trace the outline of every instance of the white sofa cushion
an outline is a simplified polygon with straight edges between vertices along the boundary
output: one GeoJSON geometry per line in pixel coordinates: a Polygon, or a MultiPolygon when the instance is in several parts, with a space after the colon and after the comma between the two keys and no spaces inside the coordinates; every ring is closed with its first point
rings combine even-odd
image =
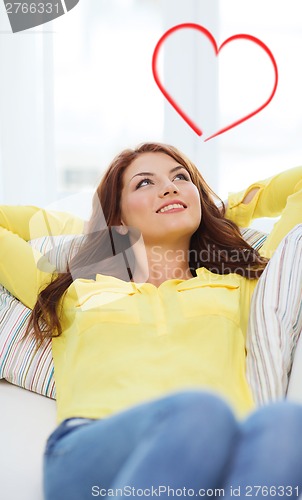
{"type": "Polygon", "coordinates": [[[47,438],[56,426],[56,408],[55,401],[32,392],[26,391],[1,379],[0,384],[0,440],[1,444],[0,465],[0,498],[4,500],[15,500],[20,497],[24,500],[43,500],[42,487],[42,470],[43,454],[47,438]]]}

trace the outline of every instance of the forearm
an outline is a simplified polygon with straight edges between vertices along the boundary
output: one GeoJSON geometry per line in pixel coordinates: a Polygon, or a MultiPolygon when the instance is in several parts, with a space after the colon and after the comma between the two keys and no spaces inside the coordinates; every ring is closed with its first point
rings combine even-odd
{"type": "Polygon", "coordinates": [[[290,196],[299,190],[299,183],[302,179],[302,167],[298,167],[282,172],[273,177],[255,183],[251,185],[245,190],[238,193],[230,193],[228,200],[228,207],[226,213],[226,217],[234,221],[241,227],[248,227],[253,219],[261,217],[275,217],[280,216],[286,205],[289,196],[290,196]],[[253,199],[249,200],[250,196],[253,199]],[[254,194],[254,196],[249,195],[254,194]]]}
{"type": "Polygon", "coordinates": [[[264,244],[260,250],[260,254],[270,259],[282,240],[287,234],[290,231],[297,225],[302,223],[302,179],[300,182],[296,185],[294,193],[288,197],[285,208],[283,210],[279,219],[274,225],[264,244]]]}
{"type": "Polygon", "coordinates": [[[37,299],[38,294],[42,288],[46,286],[51,280],[52,274],[55,270],[41,254],[33,249],[30,245],[18,236],[0,226],[0,283],[16,297],[24,303],[28,307],[33,308],[37,299]]]}
{"type": "Polygon", "coordinates": [[[27,242],[30,238],[29,224],[31,219],[38,213],[40,209],[34,206],[20,206],[2,205],[0,208],[0,226],[18,235],[27,242]]]}
{"type": "Polygon", "coordinates": [[[49,211],[33,206],[7,206],[0,206],[0,226],[18,235],[26,241],[43,236],[52,236],[62,234],[80,234],[83,230],[83,221],[79,218],[69,213],[53,211],[49,211]]]}

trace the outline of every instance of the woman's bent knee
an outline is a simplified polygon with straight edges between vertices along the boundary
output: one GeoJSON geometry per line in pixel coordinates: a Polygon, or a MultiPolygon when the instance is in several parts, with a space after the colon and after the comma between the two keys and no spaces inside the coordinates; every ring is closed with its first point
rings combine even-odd
{"type": "Polygon", "coordinates": [[[263,430],[268,429],[274,432],[277,437],[279,432],[283,435],[286,433],[290,434],[301,435],[302,431],[302,405],[293,402],[285,401],[282,401],[264,406],[250,416],[248,420],[253,426],[259,427],[259,430],[263,430]]]}
{"type": "Polygon", "coordinates": [[[227,426],[236,427],[237,423],[236,419],[229,405],[221,398],[207,391],[190,390],[173,393],[167,396],[162,401],[164,410],[166,415],[171,416],[175,418],[179,417],[188,421],[192,425],[196,424],[201,426],[206,424],[208,426],[215,427],[227,426]]]}

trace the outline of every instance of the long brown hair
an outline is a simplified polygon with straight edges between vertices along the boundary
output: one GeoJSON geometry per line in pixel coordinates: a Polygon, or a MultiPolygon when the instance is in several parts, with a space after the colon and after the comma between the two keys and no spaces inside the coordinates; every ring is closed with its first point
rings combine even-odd
{"type": "Polygon", "coordinates": [[[192,236],[190,241],[189,266],[193,276],[196,269],[203,266],[213,272],[221,274],[235,273],[251,279],[259,278],[268,262],[242,238],[239,228],[235,223],[225,218],[225,205],[206,183],[196,166],[184,155],[174,147],[158,143],[144,143],[134,149],[125,150],[115,157],[107,169],[93,197],[92,214],[88,223],[84,240],[77,253],[71,260],[65,273],[59,273],[47,287],[41,291],[31,315],[27,333],[34,329],[34,334],[39,343],[44,339],[61,335],[59,304],[65,292],[76,278],[95,279],[96,274],[111,275],[129,282],[132,278],[133,261],[134,257],[131,247],[129,235],[122,235],[117,232],[115,227],[120,225],[121,218],[120,205],[124,170],[142,153],[165,153],[186,168],[199,191],[202,214],[200,226],[192,236]],[[113,256],[120,254],[127,255],[128,263],[124,266],[117,266],[113,256]],[[220,203],[220,208],[215,201],[220,203]]]}

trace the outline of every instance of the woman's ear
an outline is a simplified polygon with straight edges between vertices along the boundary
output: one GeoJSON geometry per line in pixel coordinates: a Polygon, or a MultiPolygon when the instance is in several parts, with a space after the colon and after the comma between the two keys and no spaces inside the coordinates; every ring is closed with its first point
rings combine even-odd
{"type": "Polygon", "coordinates": [[[128,233],[128,229],[127,226],[124,225],[123,221],[121,221],[121,225],[120,226],[116,226],[116,231],[121,235],[125,235],[128,233]]]}

